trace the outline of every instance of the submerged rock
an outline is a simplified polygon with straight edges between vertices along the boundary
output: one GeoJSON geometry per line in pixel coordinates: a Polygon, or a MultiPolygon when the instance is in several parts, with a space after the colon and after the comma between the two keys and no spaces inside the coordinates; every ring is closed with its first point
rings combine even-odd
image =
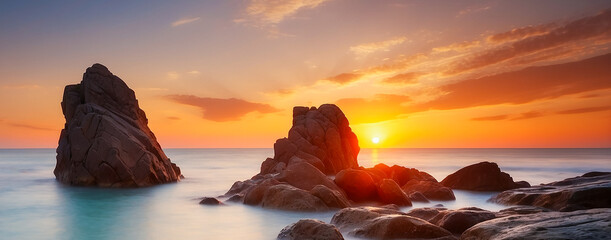
{"type": "Polygon", "coordinates": [[[460,234],[475,224],[485,221],[496,218],[496,214],[492,212],[474,207],[470,207],[468,208],[463,208],[455,210],[451,210],[435,208],[420,208],[414,209],[408,212],[407,215],[419,218],[427,221],[435,225],[443,228],[455,234],[460,234]]]}
{"type": "Polygon", "coordinates": [[[95,64],[87,69],[80,84],[70,85],[65,86],[61,107],[66,121],[64,128],[61,132],[57,152],[57,162],[54,172],[57,180],[65,184],[84,186],[117,187],[144,187],[164,183],[180,181],[181,173],[179,167],[172,163],[164,153],[151,130],[147,127],[148,121],[144,112],[140,109],[134,92],[118,77],[114,75],[104,66],[100,64],[95,64]]]}
{"type": "Polygon", "coordinates": [[[491,199],[491,201],[508,205],[529,205],[547,208],[559,211],[570,211],[597,208],[611,208],[611,173],[595,172],[597,173],[587,173],[579,177],[570,178],[560,181],[528,188],[523,188],[505,191],[500,193],[491,199]]]}
{"type": "Polygon", "coordinates": [[[199,204],[206,205],[219,205],[223,204],[217,199],[212,197],[204,197],[199,203],[199,204]]]}
{"type": "Polygon", "coordinates": [[[517,183],[506,173],[501,171],[497,164],[490,162],[481,162],[463,168],[449,175],[444,180],[440,181],[442,185],[454,189],[459,189],[477,191],[500,191],[531,186],[526,182],[522,181],[517,183]]]}
{"type": "Polygon", "coordinates": [[[335,226],[323,222],[318,220],[312,219],[302,219],[297,222],[287,226],[281,230],[277,238],[279,240],[300,240],[304,239],[315,240],[342,240],[344,239],[342,235],[335,226]]]}
{"type": "Polygon", "coordinates": [[[491,220],[480,223],[468,229],[462,234],[461,239],[469,240],[488,239],[584,239],[611,239],[611,209],[607,208],[584,210],[569,212],[543,212],[534,214],[520,215],[515,215],[491,220]]]}

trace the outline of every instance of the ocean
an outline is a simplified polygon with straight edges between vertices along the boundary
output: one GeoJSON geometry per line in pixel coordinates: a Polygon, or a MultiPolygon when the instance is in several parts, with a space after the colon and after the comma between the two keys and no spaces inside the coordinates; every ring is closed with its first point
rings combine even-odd
{"type": "MultiPolygon", "coordinates": [[[[55,149],[0,149],[0,239],[214,239],[274,239],[282,228],[303,218],[314,218],[329,222],[335,212],[311,213],[299,213],[274,210],[234,203],[218,206],[205,206],[197,204],[202,196],[216,197],[225,193],[235,181],[248,179],[259,171],[260,163],[267,157],[273,156],[273,149],[164,149],[174,163],[178,164],[186,178],[178,183],[138,189],[107,189],[64,186],[56,182],[53,173],[55,162],[55,149]]],[[[382,163],[416,168],[429,173],[440,181],[449,174],[465,166],[482,161],[494,161],[516,181],[525,180],[534,185],[560,180],[593,171],[611,171],[611,149],[362,149],[358,159],[361,165],[367,167],[382,163]]],[[[496,211],[507,207],[487,202],[494,192],[479,193],[455,190],[456,201],[436,201],[429,203],[415,203],[414,208],[441,204],[450,209],[473,206],[496,211]]],[[[411,207],[401,208],[407,212],[411,207]]]]}

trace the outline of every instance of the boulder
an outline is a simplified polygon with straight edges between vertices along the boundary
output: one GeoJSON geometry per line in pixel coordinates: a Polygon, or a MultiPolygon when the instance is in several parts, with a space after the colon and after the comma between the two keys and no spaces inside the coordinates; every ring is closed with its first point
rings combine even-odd
{"type": "Polygon", "coordinates": [[[348,233],[349,235],[361,238],[384,239],[455,239],[449,231],[429,223],[421,219],[408,216],[401,212],[396,210],[386,208],[364,207],[358,208],[346,208],[339,211],[332,218],[331,223],[335,225],[341,230],[348,233]]]}
{"type": "Polygon", "coordinates": [[[411,206],[412,204],[409,198],[406,194],[397,184],[394,180],[388,179],[382,179],[377,186],[378,199],[381,203],[388,204],[395,204],[401,206],[411,206]]]}
{"type": "Polygon", "coordinates": [[[481,162],[463,168],[447,176],[441,183],[444,186],[454,189],[459,189],[475,191],[501,191],[523,187],[531,186],[525,182],[516,183],[507,173],[501,171],[496,163],[488,162],[481,162]]]}
{"type": "MultiPolygon", "coordinates": [[[[288,134],[288,138],[278,139],[274,145],[274,154],[273,161],[277,163],[283,162],[287,165],[292,158],[296,156],[308,162],[314,166],[323,168],[322,172],[326,174],[335,174],[344,169],[358,167],[357,156],[360,150],[357,138],[349,126],[349,122],[343,113],[336,105],[330,104],[323,104],[319,108],[297,107],[293,108],[293,124],[288,134]]],[[[266,164],[269,166],[275,165],[272,161],[266,164]]]]}
{"type": "Polygon", "coordinates": [[[252,205],[256,205],[260,204],[265,194],[270,187],[280,184],[280,182],[275,179],[271,178],[262,181],[256,185],[252,186],[252,187],[247,189],[245,194],[244,196],[243,203],[245,204],[252,205]]]}
{"type": "Polygon", "coordinates": [[[610,239],[611,233],[611,209],[607,208],[601,208],[599,209],[582,210],[570,212],[545,212],[523,215],[514,215],[482,222],[468,229],[462,234],[461,239],[468,240],[491,239],[593,239],[610,239]]]}
{"type": "Polygon", "coordinates": [[[491,199],[491,201],[507,205],[529,205],[547,208],[558,211],[570,211],[597,208],[611,208],[611,173],[587,173],[582,176],[567,179],[560,181],[527,188],[523,188],[505,191],[500,193],[491,199]]]}
{"type": "Polygon", "coordinates": [[[212,197],[204,197],[199,203],[199,204],[206,205],[219,205],[223,204],[217,199],[212,197]]]}
{"type": "Polygon", "coordinates": [[[444,208],[419,208],[406,212],[408,216],[416,217],[427,221],[430,223],[443,228],[455,234],[460,234],[470,227],[478,223],[496,218],[495,213],[477,208],[471,207],[469,208],[463,208],[455,210],[448,210],[444,208]]]}
{"type": "Polygon", "coordinates": [[[162,150],[153,133],[148,127],[148,120],[144,112],[139,106],[133,90],[129,88],[123,80],[113,74],[104,66],[100,64],[95,64],[87,69],[80,84],[70,85],[65,86],[61,107],[66,121],[64,128],[61,132],[57,152],[57,162],[54,171],[57,180],[62,183],[71,185],[109,187],[144,187],[159,184],[179,181],[181,175],[180,168],[171,162],[162,150]]]}
{"type": "Polygon", "coordinates": [[[336,175],[335,182],[339,187],[345,191],[349,199],[356,201],[361,201],[374,200],[377,194],[377,187],[373,179],[369,173],[364,170],[350,169],[346,169],[341,171],[336,175]]]}
{"type": "Polygon", "coordinates": [[[344,195],[339,191],[330,189],[326,186],[322,185],[318,185],[313,188],[310,191],[311,194],[319,198],[330,208],[345,208],[351,205],[344,195]]]}
{"type": "Polygon", "coordinates": [[[423,202],[427,203],[430,202],[423,194],[417,191],[413,191],[415,192],[412,192],[408,195],[410,200],[413,202],[423,202]]]}
{"type": "Polygon", "coordinates": [[[455,200],[455,196],[451,188],[446,187],[439,183],[435,181],[424,180],[420,180],[412,179],[405,184],[402,188],[407,194],[412,194],[418,192],[424,195],[427,199],[434,200],[455,200]]]}
{"type": "Polygon", "coordinates": [[[437,182],[437,180],[429,174],[425,172],[420,171],[414,168],[407,168],[402,166],[394,165],[390,167],[382,163],[376,165],[373,169],[378,171],[384,173],[385,178],[389,178],[394,180],[399,186],[403,186],[409,181],[413,179],[419,180],[423,180],[437,182]]]}
{"type": "Polygon", "coordinates": [[[291,164],[283,171],[277,176],[275,177],[278,181],[287,183],[298,188],[308,191],[312,190],[315,186],[319,185],[323,185],[331,189],[341,192],[341,189],[330,179],[318,169],[307,162],[299,162],[291,164]]]}
{"type": "Polygon", "coordinates": [[[279,240],[299,240],[303,239],[318,240],[342,240],[344,239],[342,235],[335,226],[323,222],[318,220],[312,219],[302,219],[297,222],[287,226],[281,230],[277,238],[279,240]]]}
{"type": "Polygon", "coordinates": [[[504,209],[503,209],[496,213],[495,214],[497,218],[509,216],[514,215],[519,215],[532,214],[544,212],[548,212],[552,211],[546,208],[531,206],[514,206],[504,209]]]}
{"type": "Polygon", "coordinates": [[[294,211],[325,211],[329,209],[322,200],[306,191],[287,184],[279,184],[270,187],[266,190],[261,203],[262,207],[276,209],[294,211]]]}

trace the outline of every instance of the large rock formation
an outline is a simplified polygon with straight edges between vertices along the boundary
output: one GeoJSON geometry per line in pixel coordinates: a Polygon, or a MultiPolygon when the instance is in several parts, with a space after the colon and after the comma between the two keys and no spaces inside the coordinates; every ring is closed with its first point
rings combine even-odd
{"type": "Polygon", "coordinates": [[[501,191],[523,187],[529,187],[530,185],[526,182],[514,182],[510,175],[504,172],[502,172],[496,163],[488,162],[481,162],[463,168],[447,176],[441,183],[443,185],[450,188],[477,191],[501,191]]]}
{"type": "Polygon", "coordinates": [[[112,187],[143,187],[158,184],[178,181],[181,175],[179,167],[172,163],[162,150],[154,135],[148,127],[148,121],[143,110],[140,109],[134,92],[118,77],[112,74],[104,65],[95,64],[87,69],[80,84],[66,85],[61,105],[66,121],[65,126],[61,133],[57,150],[57,162],[54,173],[58,181],[70,185],[112,187]]]}
{"type": "Polygon", "coordinates": [[[505,191],[492,198],[491,200],[498,203],[510,205],[529,205],[547,208],[559,211],[570,211],[594,208],[611,208],[611,173],[607,172],[591,172],[578,177],[570,178],[560,181],[527,188],[523,188],[505,191]]]}
{"type": "Polygon", "coordinates": [[[587,239],[611,239],[611,209],[607,208],[585,210],[570,212],[545,212],[533,214],[519,215],[515,215],[482,222],[468,229],[462,234],[461,239],[468,240],[491,239],[587,239]]]}
{"type": "Polygon", "coordinates": [[[344,169],[358,167],[357,156],[360,150],[357,138],[349,126],[349,122],[343,113],[336,105],[328,104],[323,104],[319,108],[297,107],[293,108],[293,125],[289,131],[288,138],[278,139],[274,145],[274,158],[269,160],[262,166],[261,173],[272,173],[278,164],[281,163],[288,167],[290,160],[296,157],[305,161],[320,169],[324,174],[335,174],[344,169]]]}

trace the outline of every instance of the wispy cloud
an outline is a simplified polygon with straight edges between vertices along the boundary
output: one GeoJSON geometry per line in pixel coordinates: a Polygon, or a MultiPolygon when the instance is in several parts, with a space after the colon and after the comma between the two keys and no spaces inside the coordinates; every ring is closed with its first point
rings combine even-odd
{"type": "Polygon", "coordinates": [[[58,131],[58,129],[56,129],[45,127],[20,123],[8,123],[9,126],[28,129],[34,130],[47,131],[58,131]]]}
{"type": "Polygon", "coordinates": [[[194,17],[192,18],[185,18],[175,21],[171,24],[173,28],[174,27],[175,27],[187,24],[192,23],[201,19],[200,17],[194,17]]]}
{"type": "Polygon", "coordinates": [[[197,75],[201,73],[200,72],[196,70],[191,71],[187,72],[189,74],[197,75]]]}
{"type": "Polygon", "coordinates": [[[373,53],[380,51],[388,51],[392,47],[401,44],[406,41],[407,37],[398,37],[383,41],[360,44],[355,46],[350,47],[350,51],[356,55],[361,58],[373,53]]]}
{"type": "Polygon", "coordinates": [[[579,114],[584,113],[595,112],[611,110],[611,106],[595,106],[597,107],[592,107],[580,108],[565,110],[557,112],[559,114],[579,114]]]}
{"type": "Polygon", "coordinates": [[[382,80],[382,83],[397,84],[407,84],[416,83],[419,77],[423,75],[423,73],[417,72],[406,72],[408,73],[403,73],[395,75],[386,79],[382,80]]]}
{"type": "Polygon", "coordinates": [[[248,25],[264,29],[266,29],[271,36],[274,37],[286,35],[277,30],[277,25],[289,17],[304,9],[312,9],[317,7],[328,0],[250,0],[250,1],[245,11],[246,16],[243,18],[235,19],[234,22],[248,25]]]}
{"type": "Polygon", "coordinates": [[[362,76],[362,74],[356,73],[344,73],[325,79],[327,81],[343,85],[356,81],[362,76]]]}
{"type": "Polygon", "coordinates": [[[203,113],[203,118],[209,120],[218,122],[235,121],[239,120],[248,113],[257,112],[264,114],[278,112],[281,110],[275,108],[270,105],[266,104],[249,102],[241,99],[233,98],[223,99],[219,98],[201,97],[190,95],[167,95],[166,98],[177,103],[199,107],[203,113]]]}
{"type": "Polygon", "coordinates": [[[479,117],[473,118],[470,120],[475,121],[495,121],[504,120],[508,118],[508,115],[493,115],[495,116],[491,116],[479,117]]]}
{"type": "Polygon", "coordinates": [[[180,76],[179,72],[171,71],[166,73],[167,78],[171,80],[177,80],[180,76]]]}

